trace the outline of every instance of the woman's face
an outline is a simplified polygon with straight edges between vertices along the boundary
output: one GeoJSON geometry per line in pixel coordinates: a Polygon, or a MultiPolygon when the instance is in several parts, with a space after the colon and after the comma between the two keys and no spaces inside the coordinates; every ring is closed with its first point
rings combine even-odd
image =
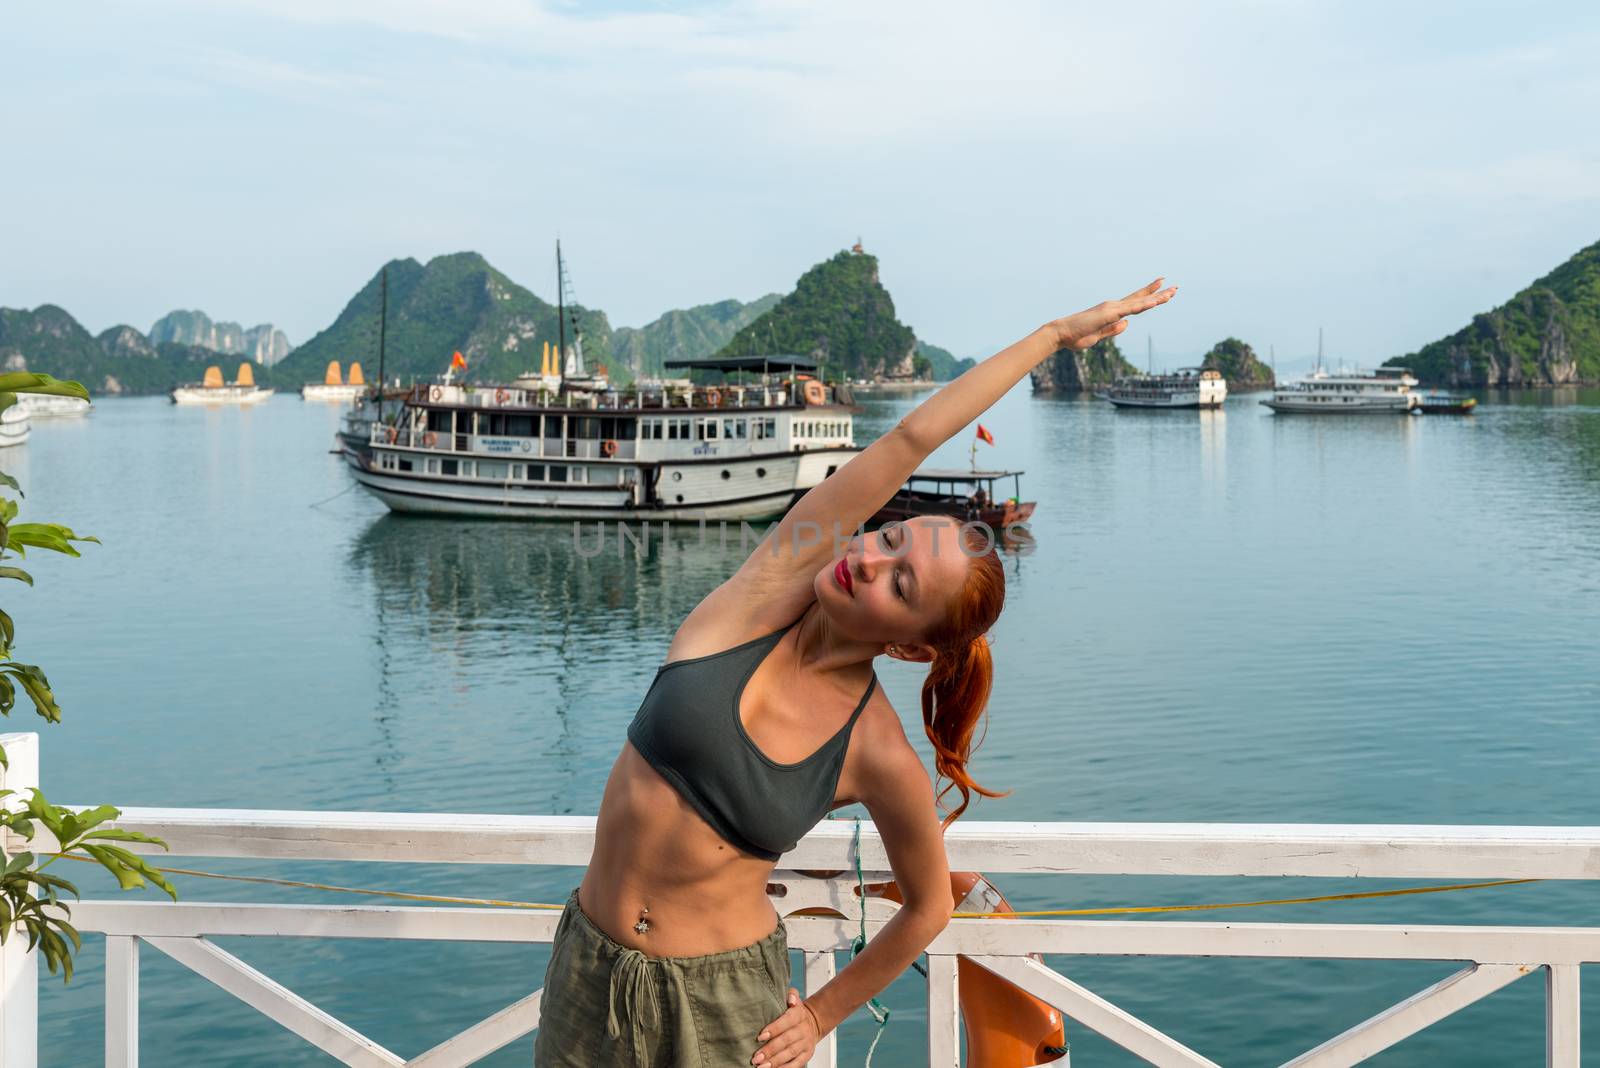
{"type": "Polygon", "coordinates": [[[817,574],[813,586],[819,605],[839,632],[858,640],[914,644],[943,619],[965,583],[970,562],[964,550],[957,521],[946,517],[919,517],[904,523],[890,524],[877,531],[852,538],[844,553],[817,574]]]}

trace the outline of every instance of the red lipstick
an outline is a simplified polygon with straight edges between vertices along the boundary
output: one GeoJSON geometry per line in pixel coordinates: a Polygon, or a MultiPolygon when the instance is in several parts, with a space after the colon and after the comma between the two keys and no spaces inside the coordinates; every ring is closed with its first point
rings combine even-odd
{"type": "Polygon", "coordinates": [[[842,559],[837,563],[834,572],[834,576],[837,583],[848,595],[853,597],[853,581],[846,560],[842,559]]]}

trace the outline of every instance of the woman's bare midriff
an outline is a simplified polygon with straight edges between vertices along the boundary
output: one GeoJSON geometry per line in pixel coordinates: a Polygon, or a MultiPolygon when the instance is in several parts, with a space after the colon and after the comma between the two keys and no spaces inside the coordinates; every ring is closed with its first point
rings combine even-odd
{"type": "Polygon", "coordinates": [[[745,947],[763,938],[775,929],[779,920],[765,892],[774,863],[744,853],[723,839],[629,743],[625,743],[608,779],[597,821],[595,849],[578,893],[582,912],[614,941],[653,956],[695,956],[745,947]],[[634,928],[642,916],[649,924],[643,933],[634,928]]]}

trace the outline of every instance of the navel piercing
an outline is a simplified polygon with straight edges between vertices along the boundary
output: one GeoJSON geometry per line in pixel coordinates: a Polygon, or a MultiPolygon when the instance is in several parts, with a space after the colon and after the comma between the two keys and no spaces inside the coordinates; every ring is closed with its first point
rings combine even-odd
{"type": "Polygon", "coordinates": [[[651,926],[649,921],[645,917],[649,911],[648,906],[641,908],[641,917],[636,923],[633,928],[635,932],[641,935],[647,933],[651,926]]]}

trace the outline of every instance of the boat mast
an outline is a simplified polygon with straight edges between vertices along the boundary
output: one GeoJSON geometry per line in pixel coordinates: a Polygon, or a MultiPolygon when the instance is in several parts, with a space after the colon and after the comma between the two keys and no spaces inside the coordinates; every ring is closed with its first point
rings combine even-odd
{"type": "Polygon", "coordinates": [[[1153,374],[1153,337],[1147,334],[1147,374],[1153,374]]]}
{"type": "Polygon", "coordinates": [[[559,238],[556,243],[556,247],[558,278],[558,336],[557,359],[557,374],[565,375],[564,353],[565,349],[565,319],[563,293],[563,286],[564,275],[559,238]]]}
{"type": "Polygon", "coordinates": [[[1317,359],[1317,369],[1321,371],[1323,363],[1323,328],[1319,325],[1317,359]]]}
{"type": "Polygon", "coordinates": [[[387,264],[381,270],[380,293],[380,330],[378,362],[378,421],[382,423],[383,409],[383,391],[385,380],[386,322],[387,314],[387,264]]]}

